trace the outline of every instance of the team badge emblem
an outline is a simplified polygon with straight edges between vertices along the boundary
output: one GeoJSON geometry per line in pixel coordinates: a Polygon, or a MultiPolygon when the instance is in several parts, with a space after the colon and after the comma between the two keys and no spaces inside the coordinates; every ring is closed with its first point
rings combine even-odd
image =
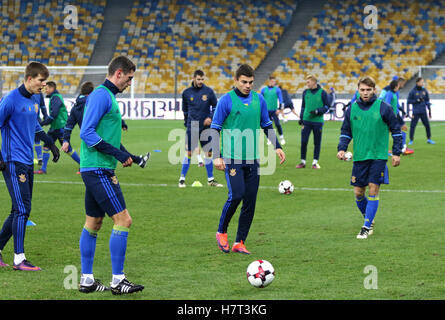
{"type": "Polygon", "coordinates": [[[202,95],[202,99],[203,101],[207,101],[207,95],[202,95]]]}
{"type": "Polygon", "coordinates": [[[112,176],[111,179],[112,183],[116,185],[118,184],[118,180],[117,180],[116,176],[112,176]]]}
{"type": "Polygon", "coordinates": [[[34,108],[36,113],[38,113],[39,109],[39,108],[38,104],[34,104],[34,108]]]}
{"type": "Polygon", "coordinates": [[[230,176],[232,176],[232,177],[236,175],[236,169],[232,168],[234,169],[230,169],[230,174],[229,172],[230,176]]]}
{"type": "Polygon", "coordinates": [[[192,102],[194,99],[193,95],[190,99],[192,102]]]}
{"type": "Polygon", "coordinates": [[[21,174],[20,176],[19,174],[19,181],[23,183],[26,182],[26,175],[25,174],[21,174]]]}

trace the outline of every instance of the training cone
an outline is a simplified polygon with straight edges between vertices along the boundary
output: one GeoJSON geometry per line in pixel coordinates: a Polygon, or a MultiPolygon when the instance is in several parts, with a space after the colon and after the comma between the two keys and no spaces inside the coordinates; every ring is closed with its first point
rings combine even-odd
{"type": "Polygon", "coordinates": [[[202,187],[202,184],[198,181],[194,181],[192,185],[192,187],[202,187]]]}

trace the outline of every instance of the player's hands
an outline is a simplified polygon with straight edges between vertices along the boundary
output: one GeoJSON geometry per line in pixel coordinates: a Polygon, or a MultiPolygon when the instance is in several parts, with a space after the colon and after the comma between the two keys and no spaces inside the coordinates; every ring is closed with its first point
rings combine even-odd
{"type": "Polygon", "coordinates": [[[56,162],[58,161],[60,157],[60,153],[59,150],[55,144],[53,144],[49,146],[51,152],[53,156],[52,162],[56,162]]]}
{"type": "Polygon", "coordinates": [[[395,167],[399,166],[400,164],[400,156],[394,155],[392,157],[392,166],[395,167]]]}
{"type": "Polygon", "coordinates": [[[303,121],[301,118],[298,122],[299,125],[303,125],[303,121]]]}
{"type": "Polygon", "coordinates": [[[69,149],[69,144],[70,146],[69,142],[65,141],[66,142],[63,142],[61,149],[66,153],[67,153],[69,149]]]}
{"type": "Polygon", "coordinates": [[[209,117],[208,117],[204,120],[203,125],[206,126],[210,126],[212,122],[212,119],[209,117]]]}
{"type": "Polygon", "coordinates": [[[284,162],[286,159],[284,151],[280,148],[277,148],[276,151],[276,153],[280,160],[280,164],[284,163],[284,162]]]}
{"type": "Polygon", "coordinates": [[[404,124],[401,128],[401,130],[406,131],[408,130],[408,128],[406,124],[404,124]]]}
{"type": "Polygon", "coordinates": [[[340,150],[337,154],[337,158],[340,160],[345,160],[345,152],[344,150],[340,150]]]}
{"type": "Polygon", "coordinates": [[[219,170],[224,171],[226,167],[224,162],[223,158],[217,158],[213,160],[214,164],[214,165],[217,170],[219,170]]]}
{"type": "Polygon", "coordinates": [[[123,167],[130,167],[132,165],[133,161],[133,160],[130,155],[126,161],[122,163],[123,167]]]}

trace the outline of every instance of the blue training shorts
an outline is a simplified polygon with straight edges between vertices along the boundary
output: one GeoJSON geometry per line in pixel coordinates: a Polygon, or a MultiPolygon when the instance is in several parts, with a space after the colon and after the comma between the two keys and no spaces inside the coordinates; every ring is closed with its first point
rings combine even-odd
{"type": "Polygon", "coordinates": [[[80,172],[86,188],[85,193],[85,205],[86,215],[92,217],[104,217],[106,212],[110,217],[126,209],[125,201],[118,181],[113,170],[101,169],[97,169],[92,171],[88,171],[80,172]]]}
{"type": "Polygon", "coordinates": [[[203,131],[211,127],[207,126],[205,127],[203,126],[195,127],[191,128],[189,125],[186,130],[186,151],[191,151],[193,152],[198,146],[199,143],[203,149],[207,144],[211,142],[211,135],[207,138],[202,137],[204,138],[201,141],[201,135],[203,131]]]}
{"type": "Polygon", "coordinates": [[[362,187],[368,186],[369,183],[378,184],[376,185],[385,184],[389,184],[389,178],[387,164],[387,160],[365,160],[363,161],[354,161],[353,166],[350,184],[353,186],[362,187]]]}

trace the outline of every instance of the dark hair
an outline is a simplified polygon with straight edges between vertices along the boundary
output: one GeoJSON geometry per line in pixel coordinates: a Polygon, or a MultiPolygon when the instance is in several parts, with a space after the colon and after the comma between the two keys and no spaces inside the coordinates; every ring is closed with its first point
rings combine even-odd
{"type": "Polygon", "coordinates": [[[56,89],[57,87],[56,83],[53,81],[48,81],[46,84],[46,86],[56,89]]]}
{"type": "Polygon", "coordinates": [[[399,83],[398,84],[398,80],[392,80],[390,83],[390,89],[394,91],[396,87],[397,87],[399,83]]]}
{"type": "Polygon", "coordinates": [[[25,69],[25,80],[29,77],[35,78],[39,75],[43,76],[45,79],[49,77],[49,72],[47,68],[44,64],[37,62],[33,61],[28,64],[25,69]]]}
{"type": "Polygon", "coordinates": [[[235,75],[235,79],[238,79],[242,76],[250,77],[254,77],[254,69],[250,66],[246,64],[241,64],[236,71],[235,75]]]}
{"type": "Polygon", "coordinates": [[[277,79],[276,78],[276,77],[271,75],[270,77],[269,75],[269,80],[277,79]]]}
{"type": "Polygon", "coordinates": [[[198,76],[202,77],[204,76],[204,72],[203,71],[198,69],[198,70],[195,71],[193,75],[194,78],[198,76]]]}
{"type": "Polygon", "coordinates": [[[111,76],[119,69],[122,69],[123,73],[126,74],[130,73],[132,71],[136,71],[136,67],[134,63],[128,58],[124,56],[118,56],[114,58],[113,58],[111,62],[109,63],[108,68],[108,75],[111,76]]]}
{"type": "Polygon", "coordinates": [[[94,86],[92,82],[88,81],[83,83],[82,84],[80,88],[80,94],[83,95],[87,95],[91,93],[94,89],[94,86]]]}
{"type": "Polygon", "coordinates": [[[416,80],[416,83],[420,82],[420,81],[424,79],[422,77],[418,77],[416,80]]]}
{"type": "Polygon", "coordinates": [[[375,80],[372,77],[368,76],[364,76],[366,77],[361,78],[358,83],[358,86],[360,86],[360,84],[364,84],[370,87],[375,88],[376,82],[375,84],[375,80]]]}

